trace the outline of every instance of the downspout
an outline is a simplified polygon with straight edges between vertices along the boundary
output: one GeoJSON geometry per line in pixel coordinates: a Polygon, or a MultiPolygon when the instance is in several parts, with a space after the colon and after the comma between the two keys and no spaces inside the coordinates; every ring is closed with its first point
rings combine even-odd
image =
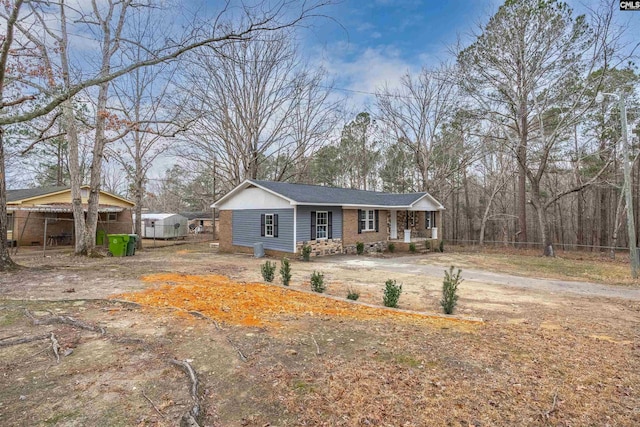
{"type": "Polygon", "coordinates": [[[294,218],[293,227],[293,253],[296,254],[297,252],[297,205],[294,205],[293,208],[294,212],[293,213],[294,218]]]}

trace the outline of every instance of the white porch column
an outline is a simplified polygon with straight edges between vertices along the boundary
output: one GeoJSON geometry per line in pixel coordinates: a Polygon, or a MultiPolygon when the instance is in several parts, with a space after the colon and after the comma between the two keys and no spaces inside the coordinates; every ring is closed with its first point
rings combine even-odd
{"type": "Polygon", "coordinates": [[[390,239],[394,240],[398,239],[398,235],[397,230],[398,232],[397,221],[397,211],[395,210],[391,210],[390,213],[390,239]]]}

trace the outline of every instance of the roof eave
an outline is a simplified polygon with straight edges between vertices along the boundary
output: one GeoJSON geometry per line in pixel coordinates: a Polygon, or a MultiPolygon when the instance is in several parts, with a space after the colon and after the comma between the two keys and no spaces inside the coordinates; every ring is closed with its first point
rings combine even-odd
{"type": "Polygon", "coordinates": [[[299,203],[277,192],[267,188],[251,180],[247,179],[240,184],[220,199],[212,204],[210,207],[213,208],[217,208],[227,200],[234,196],[239,192],[249,187],[250,184],[265,191],[271,194],[281,198],[289,202],[293,206],[299,204],[299,203]]]}

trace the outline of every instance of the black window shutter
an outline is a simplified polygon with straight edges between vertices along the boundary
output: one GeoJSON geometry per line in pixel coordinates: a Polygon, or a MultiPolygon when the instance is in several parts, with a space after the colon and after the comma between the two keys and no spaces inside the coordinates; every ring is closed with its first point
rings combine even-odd
{"type": "Polygon", "coordinates": [[[425,211],[425,225],[424,225],[427,230],[429,228],[430,218],[431,220],[431,215],[429,211],[425,211]]]}
{"type": "Polygon", "coordinates": [[[265,214],[261,214],[261,236],[265,236],[265,214]]]}
{"type": "Polygon", "coordinates": [[[328,217],[327,222],[328,220],[328,225],[327,229],[328,229],[327,233],[327,237],[328,239],[332,239],[332,211],[328,211],[328,217]]]}
{"type": "Polygon", "coordinates": [[[358,234],[361,234],[362,232],[362,220],[361,222],[362,214],[362,210],[359,209],[357,215],[358,215],[357,219],[358,227],[358,234]]]}
{"type": "Polygon", "coordinates": [[[310,240],[316,240],[316,212],[314,211],[312,211],[310,217],[311,215],[311,233],[310,240]]]}
{"type": "Polygon", "coordinates": [[[274,214],[273,217],[273,237],[278,237],[278,214],[274,214]]]}
{"type": "Polygon", "coordinates": [[[379,230],[379,210],[375,210],[375,231],[378,232],[379,230]]]}

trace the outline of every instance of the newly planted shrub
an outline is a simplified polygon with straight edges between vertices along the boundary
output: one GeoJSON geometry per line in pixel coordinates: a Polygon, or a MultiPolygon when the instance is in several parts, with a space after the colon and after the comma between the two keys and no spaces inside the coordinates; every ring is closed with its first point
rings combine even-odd
{"type": "Polygon", "coordinates": [[[385,288],[384,292],[383,301],[384,306],[388,307],[397,308],[399,299],[402,292],[402,284],[397,285],[395,280],[390,279],[385,282],[385,288]]]}
{"type": "Polygon", "coordinates": [[[395,244],[393,243],[389,243],[388,246],[388,250],[390,253],[394,253],[395,249],[395,244]]]}
{"type": "Polygon", "coordinates": [[[443,253],[444,251],[444,242],[442,239],[439,243],[439,252],[443,253]]]}
{"type": "Polygon", "coordinates": [[[349,287],[347,295],[347,299],[352,300],[358,300],[359,296],[359,292],[349,287]]]}
{"type": "Polygon", "coordinates": [[[291,274],[291,270],[290,261],[285,256],[282,260],[281,264],[280,273],[282,281],[283,286],[289,286],[290,281],[292,276],[291,274]]]}
{"type": "Polygon", "coordinates": [[[356,245],[357,254],[360,255],[362,255],[364,252],[364,243],[362,242],[357,242],[356,245]]]}
{"type": "Polygon", "coordinates": [[[324,283],[324,278],[323,274],[314,270],[311,276],[310,282],[311,284],[311,288],[314,292],[323,293],[326,289],[326,287],[324,283]]]}
{"type": "Polygon", "coordinates": [[[271,263],[270,261],[266,261],[265,263],[261,265],[261,270],[263,279],[267,282],[272,282],[275,276],[276,264],[275,262],[271,263]]]}
{"type": "Polygon", "coordinates": [[[302,250],[303,261],[309,262],[310,260],[310,255],[312,250],[311,246],[307,245],[303,245],[302,250]]]}
{"type": "Polygon", "coordinates": [[[411,253],[415,253],[416,251],[416,247],[415,242],[414,244],[413,242],[409,244],[409,250],[411,253]]]}
{"type": "Polygon", "coordinates": [[[452,314],[457,303],[458,297],[457,292],[459,284],[462,283],[463,279],[461,279],[461,272],[460,268],[454,275],[454,268],[452,265],[448,271],[445,270],[445,274],[443,284],[443,297],[440,303],[445,314],[452,314]]]}
{"type": "Polygon", "coordinates": [[[431,251],[431,241],[427,239],[426,241],[425,239],[425,249],[427,252],[431,251]]]}

